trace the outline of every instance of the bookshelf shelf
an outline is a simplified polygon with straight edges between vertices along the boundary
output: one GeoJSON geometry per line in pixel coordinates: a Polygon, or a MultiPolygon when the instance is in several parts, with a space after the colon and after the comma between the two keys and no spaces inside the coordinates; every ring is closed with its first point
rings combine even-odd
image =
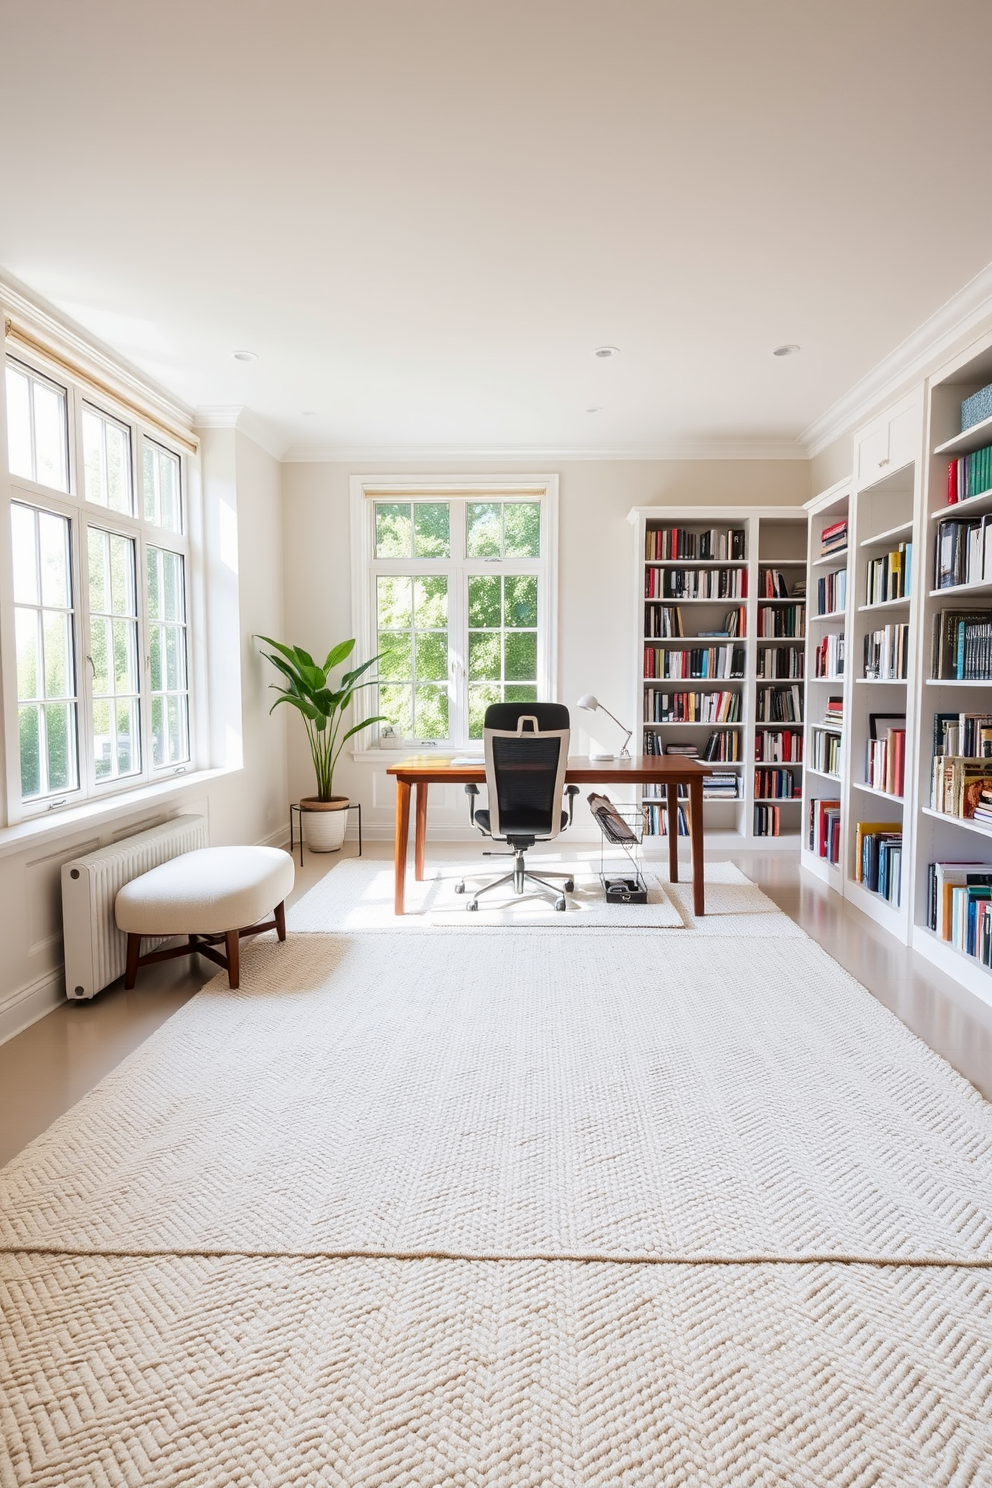
{"type": "Polygon", "coordinates": [[[903,678],[874,678],[858,677],[854,679],[856,685],[886,686],[890,685],[901,686],[907,686],[907,679],[903,678]]]}
{"type": "Polygon", "coordinates": [[[953,454],[958,456],[975,451],[992,443],[992,416],[949,438],[934,448],[934,455],[953,454]]]}
{"type": "Polygon", "coordinates": [[[845,547],[829,555],[820,555],[809,560],[809,567],[832,566],[842,570],[845,566],[849,549],[845,547]]]}
{"type": "Polygon", "coordinates": [[[846,617],[846,610],[834,610],[836,611],[823,612],[814,614],[809,617],[811,620],[818,621],[842,619],[846,617]]]}
{"type": "Polygon", "coordinates": [[[852,781],[851,788],[860,792],[876,796],[900,807],[905,805],[905,796],[897,796],[875,787],[871,786],[864,782],[852,781]]]}
{"type": "Polygon", "coordinates": [[[958,595],[967,594],[992,594],[992,582],[986,581],[976,583],[963,584],[930,590],[928,598],[939,599],[952,598],[958,595]]]}
{"type": "Polygon", "coordinates": [[[930,513],[930,522],[936,522],[951,517],[956,517],[962,514],[966,520],[972,516],[978,516],[992,508],[992,489],[975,494],[964,500],[954,503],[945,502],[930,513]]]}
{"type": "Polygon", "coordinates": [[[909,520],[878,534],[863,539],[859,545],[861,549],[884,545],[890,542],[911,537],[913,530],[913,521],[909,520]]]}
{"type": "Polygon", "coordinates": [[[969,818],[959,817],[949,813],[940,812],[928,806],[920,807],[921,814],[942,823],[962,828],[965,830],[988,839],[992,839],[992,830],[969,818]]]}
{"type": "Polygon", "coordinates": [[[886,601],[860,605],[856,608],[859,613],[886,611],[910,606],[911,600],[906,596],[886,601]]]}
{"type": "Polygon", "coordinates": [[[807,766],[808,773],[815,775],[820,779],[841,782],[843,778],[841,775],[827,771],[819,770],[812,766],[807,766]]]}
{"type": "Polygon", "coordinates": [[[978,688],[987,689],[992,683],[992,678],[974,679],[928,678],[924,680],[927,687],[954,688],[978,688]]]}
{"type": "MultiPolygon", "coordinates": [[[[803,636],[758,635],[758,608],[780,614],[792,605],[796,618],[777,622],[796,629],[806,606],[807,525],[803,508],[769,507],[657,507],[635,508],[628,517],[635,530],[635,581],[640,595],[659,582],[658,571],[673,576],[679,571],[724,570],[739,572],[747,594],[685,599],[672,595],[653,595],[638,604],[638,659],[634,706],[644,752],[665,749],[666,741],[695,744],[702,758],[712,735],[733,740],[739,759],[706,761],[716,770],[735,774],[739,786],[736,798],[714,794],[705,798],[707,841],[796,845],[797,812],[781,812],[779,837],[764,837],[759,827],[772,830],[779,813],[769,809],[798,805],[798,798],[756,798],[755,770],[791,768],[796,785],[803,778],[802,761],[756,759],[756,740],[775,732],[801,739],[804,726],[801,720],[758,719],[758,709],[777,688],[784,694],[781,707],[795,706],[795,687],[801,712],[804,680],[792,677],[758,678],[759,663],[776,646],[787,656],[806,644],[803,636]],[[737,677],[644,677],[640,659],[650,648],[662,653],[727,645],[744,652],[744,675],[737,677]],[[650,693],[729,692],[740,699],[741,718],[718,723],[656,720],[644,717],[650,693]],[[735,550],[735,559],[657,559],[647,554],[686,547],[686,539],[661,541],[653,535],[667,529],[696,535],[696,552],[704,532],[716,535],[702,544],[705,552],[735,550]],[[681,628],[696,635],[641,636],[640,632],[661,627],[657,606],[680,610],[681,628]],[[741,611],[743,635],[699,636],[697,630],[724,625],[727,613],[741,611]],[[778,573],[775,596],[764,593],[768,572],[778,573]]],[[[783,739],[781,752],[785,752],[792,747],[783,739]]],[[[652,835],[662,848],[666,838],[652,835]]],[[[680,628],[673,615],[669,628],[680,628]]]]}

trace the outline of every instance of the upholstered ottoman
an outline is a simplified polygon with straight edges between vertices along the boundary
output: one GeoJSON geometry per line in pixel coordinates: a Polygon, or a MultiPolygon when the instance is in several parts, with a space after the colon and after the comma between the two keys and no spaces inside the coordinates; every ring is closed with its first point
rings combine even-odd
{"type": "Polygon", "coordinates": [[[128,935],[125,987],[134,987],[139,966],[183,955],[202,954],[228,970],[230,987],[239,987],[239,938],[276,928],[280,940],[286,940],[284,902],[294,885],[294,865],[291,856],[281,849],[253,846],[202,848],[177,856],[127,883],[115,897],[117,927],[128,935]],[[140,956],[141,937],[168,937],[187,934],[188,944],[140,956]],[[214,947],[223,940],[226,956],[214,947]],[[262,916],[270,912],[273,918],[260,924],[262,916]]]}

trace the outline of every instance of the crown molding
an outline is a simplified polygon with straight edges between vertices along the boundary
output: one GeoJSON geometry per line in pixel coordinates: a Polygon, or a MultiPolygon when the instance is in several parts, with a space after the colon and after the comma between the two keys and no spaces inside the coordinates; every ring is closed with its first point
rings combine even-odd
{"type": "Polygon", "coordinates": [[[836,439],[865,419],[876,407],[889,401],[911,381],[921,378],[959,341],[992,315],[992,267],[991,263],[952,297],[828,409],[804,429],[800,438],[809,458],[813,458],[836,439]]]}
{"type": "Polygon", "coordinates": [[[279,462],[285,458],[285,443],[270,423],[245,405],[201,405],[194,412],[194,427],[199,430],[232,429],[245,435],[279,462]]]}
{"type": "Polygon", "coordinates": [[[0,272],[0,302],[5,317],[10,319],[15,328],[21,327],[54,356],[78,366],[79,370],[135,406],[164,421],[189,430],[193,429],[193,410],[93,336],[59,312],[6,272],[0,272]]]}
{"type": "Polygon", "coordinates": [[[286,463],[409,464],[464,462],[493,462],[522,461],[541,463],[571,461],[789,460],[807,461],[807,451],[793,440],[699,440],[646,445],[480,445],[396,446],[378,445],[291,446],[280,458],[286,463]]]}

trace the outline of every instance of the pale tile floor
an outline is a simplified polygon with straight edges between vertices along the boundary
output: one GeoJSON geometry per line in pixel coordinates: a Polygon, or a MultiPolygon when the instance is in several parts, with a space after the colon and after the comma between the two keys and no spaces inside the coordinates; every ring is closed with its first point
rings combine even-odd
{"type": "MultiPolygon", "coordinates": [[[[901,946],[857,910],[799,869],[797,856],[785,851],[748,851],[727,855],[800,925],[920,1037],[992,1100],[992,1007],[979,1001],[909,950],[901,946]]],[[[216,973],[206,962],[177,960],[144,970],[135,990],[127,993],[119,982],[89,1003],[66,1003],[0,1048],[0,1164],[4,1163],[68,1109],[216,973]]],[[[307,854],[302,870],[297,862],[296,899],[342,858],[307,854]]],[[[431,857],[443,859],[479,858],[475,844],[430,844],[431,857]]],[[[366,857],[391,859],[391,843],[366,843],[366,857]]],[[[347,856],[356,852],[353,844],[344,849],[347,856]]]]}

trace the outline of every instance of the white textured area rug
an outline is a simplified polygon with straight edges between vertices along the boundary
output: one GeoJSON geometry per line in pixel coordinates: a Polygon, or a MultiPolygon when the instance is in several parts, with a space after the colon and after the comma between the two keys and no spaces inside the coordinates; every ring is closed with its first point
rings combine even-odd
{"type": "Polygon", "coordinates": [[[241,991],[213,982],[0,1174],[0,1241],[5,1245],[130,1252],[199,1251],[661,1259],[747,1258],[992,1261],[992,1107],[808,939],[744,943],[723,939],[503,931],[499,936],[297,935],[283,945],[267,937],[246,950],[241,991]]]}
{"type": "Polygon", "coordinates": [[[986,1273],[830,1266],[621,1267],[599,1264],[200,1258],[137,1260],[0,1256],[0,1293],[8,1363],[0,1369],[5,1448],[0,1448],[0,1483],[45,1488],[303,1487],[384,1488],[865,1488],[987,1488],[992,1481],[988,1339],[992,1328],[992,1279],[986,1273]]]}
{"type": "Polygon", "coordinates": [[[466,930],[477,933],[485,928],[620,929],[681,930],[688,927],[707,935],[802,937],[804,932],[731,863],[706,863],[706,915],[697,921],[692,912],[692,881],[669,884],[660,865],[644,865],[649,901],[645,904],[607,904],[595,865],[574,856],[543,854],[533,860],[534,871],[566,871],[574,873],[575,889],[567,895],[567,911],[556,912],[550,900],[533,891],[519,900],[502,888],[481,898],[479,911],[467,911],[466,902],[474,888],[505,871],[506,858],[494,858],[491,866],[480,866],[485,860],[427,864],[424,882],[415,881],[411,864],[406,879],[406,914],[394,914],[394,873],[392,865],[374,861],[348,859],[337,865],[288,911],[287,924],[295,932],[466,930]],[[464,879],[468,893],[460,895],[454,887],[464,879]]]}

